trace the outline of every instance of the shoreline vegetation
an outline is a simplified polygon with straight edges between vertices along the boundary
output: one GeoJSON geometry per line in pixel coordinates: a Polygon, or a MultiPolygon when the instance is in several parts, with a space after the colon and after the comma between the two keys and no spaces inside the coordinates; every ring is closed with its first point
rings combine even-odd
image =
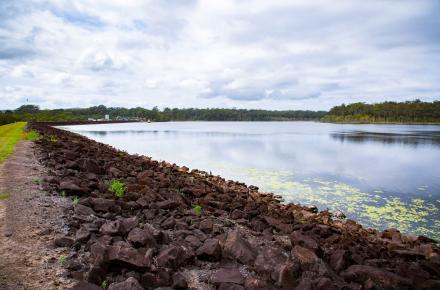
{"type": "Polygon", "coordinates": [[[145,156],[131,155],[77,134],[62,130],[40,123],[30,123],[29,127],[39,133],[40,138],[35,141],[39,158],[50,174],[42,180],[41,185],[47,192],[72,198],[72,208],[66,215],[69,230],[67,235],[58,237],[54,243],[70,248],[70,253],[64,262],[69,276],[83,281],[72,289],[87,289],[93,285],[105,285],[115,289],[151,289],[170,286],[174,289],[200,289],[213,286],[217,289],[336,289],[437,289],[440,285],[440,251],[435,241],[426,237],[401,234],[396,228],[383,231],[363,227],[355,222],[331,213],[295,204],[283,204],[277,196],[259,191],[257,187],[211,175],[205,172],[154,160],[145,156]]]}
{"type": "Polygon", "coordinates": [[[17,142],[23,138],[23,130],[26,125],[26,122],[17,122],[17,123],[0,126],[0,164],[8,158],[14,151],[15,146],[17,142]]]}
{"type": "Polygon", "coordinates": [[[160,110],[156,107],[149,109],[139,107],[133,108],[107,107],[102,105],[88,108],[54,109],[42,109],[34,105],[24,105],[14,110],[8,110],[0,111],[0,125],[21,121],[56,122],[90,122],[123,121],[151,121],[155,122],[178,121],[317,121],[335,123],[378,124],[440,124],[440,101],[426,102],[416,100],[403,102],[387,102],[372,104],[358,103],[336,106],[329,111],[291,110],[278,111],[274,110],[255,110],[210,108],[202,109],[190,108],[186,109],[168,108],[160,110]]]}

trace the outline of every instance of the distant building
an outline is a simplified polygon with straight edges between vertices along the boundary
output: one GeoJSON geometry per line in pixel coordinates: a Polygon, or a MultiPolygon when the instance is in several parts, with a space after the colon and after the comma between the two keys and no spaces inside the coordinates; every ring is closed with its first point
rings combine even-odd
{"type": "Polygon", "coordinates": [[[108,114],[105,115],[105,120],[110,120],[110,118],[108,114]]]}

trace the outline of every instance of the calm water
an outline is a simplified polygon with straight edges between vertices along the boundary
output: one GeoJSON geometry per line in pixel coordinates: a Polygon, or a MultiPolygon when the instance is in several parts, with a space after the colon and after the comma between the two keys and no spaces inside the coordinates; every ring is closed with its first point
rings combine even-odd
{"type": "Polygon", "coordinates": [[[379,228],[397,227],[402,231],[440,238],[440,126],[422,125],[348,125],[307,122],[169,122],[165,123],[138,123],[68,126],[64,128],[131,153],[145,154],[159,160],[164,160],[192,168],[197,168],[232,179],[259,186],[261,190],[274,192],[282,195],[285,201],[317,206],[321,209],[341,210],[349,217],[367,226],[379,228]]]}

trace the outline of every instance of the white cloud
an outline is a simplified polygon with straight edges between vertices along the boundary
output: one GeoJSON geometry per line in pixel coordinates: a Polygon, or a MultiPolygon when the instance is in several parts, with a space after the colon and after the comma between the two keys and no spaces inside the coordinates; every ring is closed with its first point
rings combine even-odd
{"type": "Polygon", "coordinates": [[[340,1],[245,1],[233,0],[215,1],[169,0],[165,1],[123,0],[59,0],[35,1],[31,4],[11,0],[2,2],[0,17],[0,100],[3,108],[15,108],[27,100],[43,107],[84,106],[101,104],[118,106],[201,107],[231,107],[285,109],[327,109],[342,102],[396,100],[419,98],[430,100],[440,95],[440,4],[435,1],[340,1]]]}

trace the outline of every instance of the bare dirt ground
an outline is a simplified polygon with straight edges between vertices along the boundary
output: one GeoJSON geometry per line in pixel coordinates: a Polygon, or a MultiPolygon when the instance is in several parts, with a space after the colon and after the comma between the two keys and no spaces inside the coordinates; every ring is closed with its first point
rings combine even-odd
{"type": "Polygon", "coordinates": [[[45,174],[44,168],[39,164],[35,155],[33,142],[28,141],[20,141],[16,147],[15,153],[5,162],[0,167],[0,193],[10,194],[10,198],[0,200],[0,290],[43,289],[65,289],[72,285],[72,281],[66,277],[62,264],[67,253],[65,248],[55,248],[53,241],[56,236],[63,233],[67,230],[64,224],[63,211],[70,204],[66,198],[49,195],[42,191],[39,184],[45,174]]]}

